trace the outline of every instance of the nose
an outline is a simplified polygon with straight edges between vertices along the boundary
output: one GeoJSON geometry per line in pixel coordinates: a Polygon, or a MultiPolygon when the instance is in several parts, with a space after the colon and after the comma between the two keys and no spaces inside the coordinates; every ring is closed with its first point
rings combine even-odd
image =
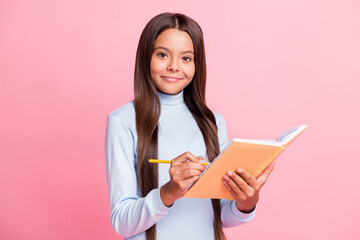
{"type": "Polygon", "coordinates": [[[171,59],[173,60],[169,61],[168,70],[174,72],[178,72],[179,70],[178,63],[175,59],[171,59]]]}

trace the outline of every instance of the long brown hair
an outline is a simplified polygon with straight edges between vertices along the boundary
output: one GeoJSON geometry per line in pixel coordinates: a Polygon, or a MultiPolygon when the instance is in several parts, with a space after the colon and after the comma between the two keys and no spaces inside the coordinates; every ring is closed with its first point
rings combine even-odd
{"type": "MultiPolygon", "coordinates": [[[[195,57],[195,73],[193,79],[190,83],[184,90],[184,101],[195,119],[204,139],[206,146],[206,153],[210,162],[220,153],[215,115],[211,111],[206,105],[205,98],[206,74],[206,66],[204,44],[202,31],[199,25],[192,19],[182,14],[162,13],[151,19],[145,27],[140,37],[136,57],[134,80],[135,102],[137,141],[137,164],[138,178],[140,189],[142,196],[146,196],[151,190],[158,187],[158,169],[157,164],[149,164],[148,159],[157,157],[158,139],[158,123],[160,115],[160,103],[156,87],[150,76],[150,64],[157,36],[166,29],[173,28],[187,32],[190,36],[193,42],[195,57]]],[[[221,226],[221,211],[220,200],[211,199],[214,213],[214,234],[216,240],[224,240],[225,236],[221,226]]],[[[146,231],[146,240],[156,240],[156,224],[146,231]]]]}

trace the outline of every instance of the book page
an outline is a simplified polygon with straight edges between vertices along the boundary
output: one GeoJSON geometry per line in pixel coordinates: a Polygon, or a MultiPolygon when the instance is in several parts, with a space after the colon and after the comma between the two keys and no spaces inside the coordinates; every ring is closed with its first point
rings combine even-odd
{"type": "Polygon", "coordinates": [[[307,125],[303,124],[303,125],[289,129],[284,132],[278,137],[277,141],[281,142],[283,145],[287,145],[289,143],[294,139],[303,131],[307,128],[307,125]]]}
{"type": "Polygon", "coordinates": [[[281,142],[280,141],[265,139],[246,139],[234,138],[233,141],[237,142],[241,142],[248,143],[264,145],[275,146],[281,146],[281,142]]]}

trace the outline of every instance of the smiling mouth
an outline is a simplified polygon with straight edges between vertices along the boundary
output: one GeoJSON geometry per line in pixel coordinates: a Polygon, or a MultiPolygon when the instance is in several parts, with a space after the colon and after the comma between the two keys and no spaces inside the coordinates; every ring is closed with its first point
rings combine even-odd
{"type": "Polygon", "coordinates": [[[182,78],[175,77],[165,76],[160,76],[165,80],[171,82],[176,82],[180,80],[182,80],[182,78]]]}

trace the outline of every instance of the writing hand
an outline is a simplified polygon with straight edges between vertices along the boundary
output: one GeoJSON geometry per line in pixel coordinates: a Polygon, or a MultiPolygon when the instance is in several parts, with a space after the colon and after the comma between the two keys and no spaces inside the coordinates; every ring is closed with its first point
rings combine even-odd
{"type": "Polygon", "coordinates": [[[170,177],[170,181],[163,186],[160,191],[161,201],[167,206],[171,206],[175,201],[183,196],[187,191],[188,186],[199,178],[200,174],[204,171],[206,167],[201,164],[205,161],[202,156],[196,157],[190,152],[185,152],[172,160],[171,165],[169,171],[170,177]]]}

